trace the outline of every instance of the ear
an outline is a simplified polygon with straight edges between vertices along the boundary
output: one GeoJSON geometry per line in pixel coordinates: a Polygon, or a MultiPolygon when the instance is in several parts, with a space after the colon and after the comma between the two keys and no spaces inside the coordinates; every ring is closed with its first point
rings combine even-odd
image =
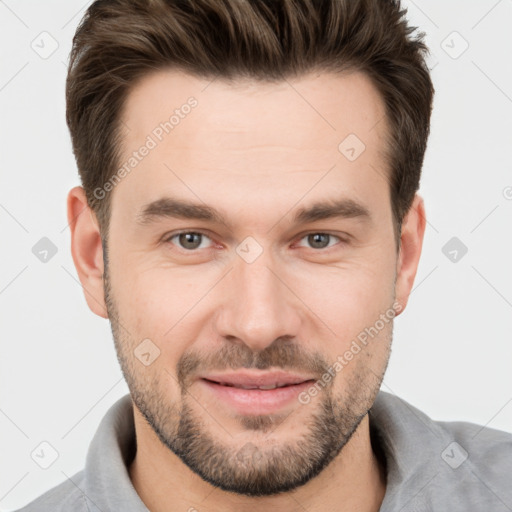
{"type": "Polygon", "coordinates": [[[423,199],[416,193],[413,203],[405,217],[402,224],[401,237],[401,243],[397,265],[397,275],[395,287],[396,301],[402,307],[397,312],[398,315],[405,309],[412,289],[421,253],[426,223],[424,204],[423,199]]]}
{"type": "Polygon", "coordinates": [[[67,204],[67,216],[71,234],[71,250],[73,259],[89,308],[96,314],[104,318],[108,318],[104,297],[103,280],[103,251],[99,227],[96,216],[93,211],[89,208],[83,187],[75,187],[68,193],[67,204]]]}

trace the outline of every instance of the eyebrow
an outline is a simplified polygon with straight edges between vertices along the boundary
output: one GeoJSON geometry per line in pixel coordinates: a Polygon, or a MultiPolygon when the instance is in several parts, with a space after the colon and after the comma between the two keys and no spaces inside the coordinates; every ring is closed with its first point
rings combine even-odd
{"type": "MultiPolygon", "coordinates": [[[[173,218],[189,220],[201,220],[224,225],[231,229],[231,224],[215,209],[206,205],[169,197],[165,197],[144,205],[136,217],[137,223],[144,226],[151,224],[165,218],[173,218]]],[[[292,224],[303,224],[333,218],[358,218],[368,221],[372,220],[368,207],[349,198],[342,198],[337,200],[323,201],[318,202],[308,207],[303,207],[296,212],[292,220],[292,224]]]]}

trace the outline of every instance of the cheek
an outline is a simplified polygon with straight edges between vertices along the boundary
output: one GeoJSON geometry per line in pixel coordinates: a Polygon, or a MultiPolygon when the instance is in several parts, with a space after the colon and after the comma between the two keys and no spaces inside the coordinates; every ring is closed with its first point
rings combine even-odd
{"type": "Polygon", "coordinates": [[[194,339],[203,322],[198,321],[198,317],[208,303],[208,293],[215,282],[215,278],[209,279],[207,274],[198,270],[194,276],[189,272],[185,273],[175,269],[156,269],[127,273],[131,280],[126,279],[121,289],[124,296],[122,313],[134,334],[152,339],[157,343],[163,352],[178,352],[186,347],[179,347],[179,339],[194,339]]]}
{"type": "Polygon", "coordinates": [[[394,276],[391,265],[362,265],[345,268],[329,269],[323,269],[306,279],[297,280],[300,291],[300,296],[306,305],[314,313],[313,322],[324,322],[336,334],[336,339],[344,342],[349,341],[365,328],[374,324],[391,306],[393,302],[394,276]]]}

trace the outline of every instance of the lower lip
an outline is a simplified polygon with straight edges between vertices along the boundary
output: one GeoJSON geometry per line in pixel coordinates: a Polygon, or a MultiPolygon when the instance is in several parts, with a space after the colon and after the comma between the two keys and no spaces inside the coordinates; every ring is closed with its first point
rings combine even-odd
{"type": "Polygon", "coordinates": [[[298,395],[310,387],[315,382],[311,380],[298,384],[268,390],[254,389],[244,389],[218,384],[205,379],[200,379],[200,382],[218,398],[242,414],[248,414],[257,415],[274,413],[278,411],[295,400],[298,401],[298,395]]]}

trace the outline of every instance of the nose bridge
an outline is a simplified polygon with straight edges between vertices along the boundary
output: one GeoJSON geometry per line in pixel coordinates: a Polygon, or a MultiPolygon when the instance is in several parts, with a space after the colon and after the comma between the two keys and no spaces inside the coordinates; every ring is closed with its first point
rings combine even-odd
{"type": "Polygon", "coordinates": [[[293,302],[293,295],[279,278],[279,269],[271,255],[268,251],[264,251],[255,261],[249,263],[241,257],[236,259],[233,270],[230,272],[223,291],[225,295],[218,317],[218,328],[222,336],[236,337],[255,351],[262,350],[269,345],[277,338],[284,336],[297,336],[300,322],[299,312],[293,302]]]}

